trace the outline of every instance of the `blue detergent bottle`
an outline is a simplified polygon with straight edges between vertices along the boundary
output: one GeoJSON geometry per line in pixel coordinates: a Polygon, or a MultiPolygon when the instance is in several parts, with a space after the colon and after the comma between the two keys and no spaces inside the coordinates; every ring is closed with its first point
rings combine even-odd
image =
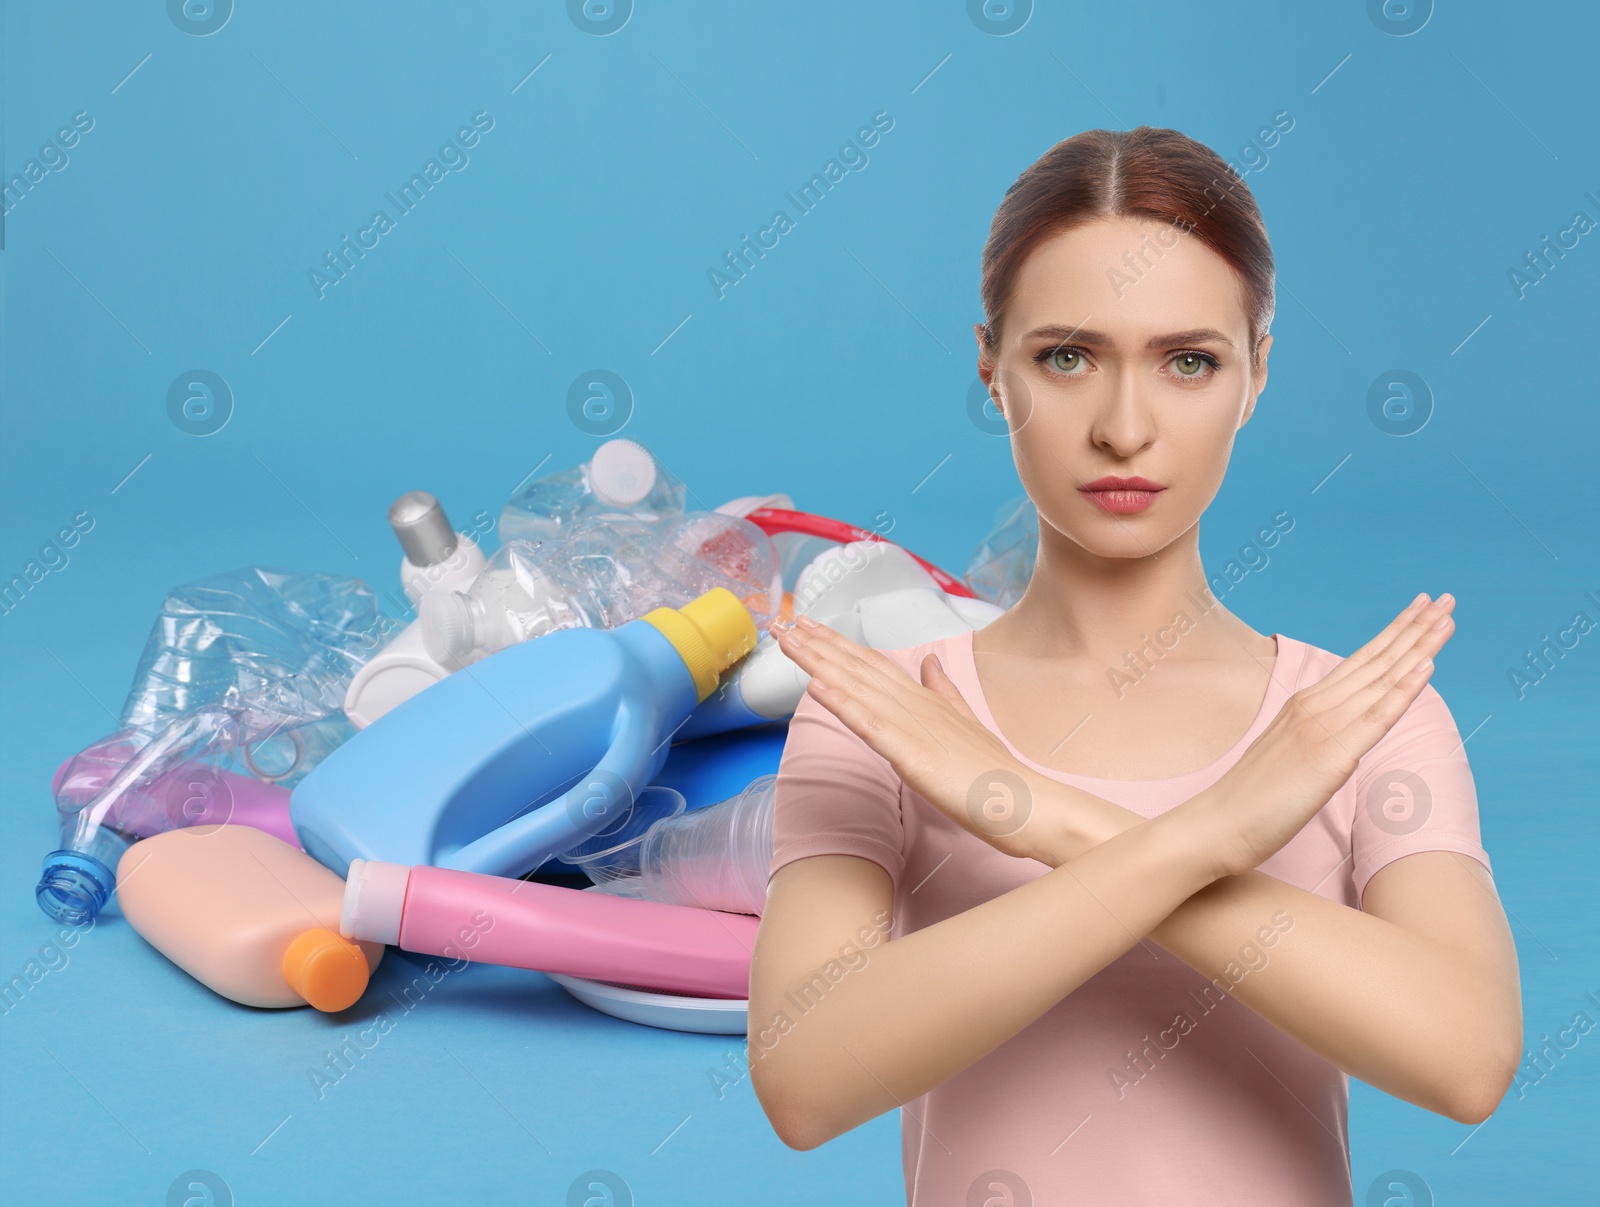
{"type": "Polygon", "coordinates": [[[757,633],[751,613],[732,592],[718,586],[679,608],[660,607],[613,629],[567,628],[501,650],[426,688],[373,722],[324,759],[292,792],[290,816],[305,851],[342,876],[354,858],[410,865],[421,864],[502,876],[518,876],[574,846],[625,824],[636,799],[663,766],[673,734],[718,684],[719,676],[754,647],[757,633]]]}

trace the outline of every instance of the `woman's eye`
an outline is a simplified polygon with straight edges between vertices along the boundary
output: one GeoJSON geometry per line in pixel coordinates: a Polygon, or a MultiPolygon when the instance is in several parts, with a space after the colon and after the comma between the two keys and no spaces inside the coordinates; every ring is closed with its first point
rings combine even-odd
{"type": "Polygon", "coordinates": [[[1214,370],[1217,366],[1217,362],[1204,354],[1195,352],[1184,352],[1173,357],[1170,363],[1173,365],[1176,375],[1182,378],[1204,378],[1209,370],[1214,370]]]}
{"type": "Polygon", "coordinates": [[[1056,372],[1064,374],[1075,374],[1082,365],[1083,359],[1081,352],[1071,348],[1058,348],[1047,351],[1044,361],[1047,366],[1056,372]]]}

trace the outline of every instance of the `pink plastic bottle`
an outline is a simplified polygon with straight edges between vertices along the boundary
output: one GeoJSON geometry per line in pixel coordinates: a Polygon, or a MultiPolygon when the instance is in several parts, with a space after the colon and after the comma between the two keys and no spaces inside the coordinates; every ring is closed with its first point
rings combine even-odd
{"type": "Polygon", "coordinates": [[[396,945],[407,951],[582,977],[647,989],[704,997],[739,999],[747,997],[751,955],[760,919],[750,916],[620,897],[476,873],[355,859],[348,872],[339,931],[347,938],[396,945]]]}

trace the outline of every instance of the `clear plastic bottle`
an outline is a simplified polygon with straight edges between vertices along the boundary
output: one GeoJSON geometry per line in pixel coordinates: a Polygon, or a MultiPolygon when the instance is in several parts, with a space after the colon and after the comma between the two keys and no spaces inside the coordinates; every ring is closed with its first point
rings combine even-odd
{"type": "Polygon", "coordinates": [[[771,538],[749,520],[720,513],[699,511],[687,513],[669,528],[673,544],[723,580],[710,584],[727,586],[741,596],[761,629],[777,615],[784,593],[781,565],[771,538]]]}
{"type": "Polygon", "coordinates": [[[1007,502],[997,513],[995,525],[974,553],[964,575],[967,586],[983,599],[1007,609],[1020,599],[1033,573],[1039,542],[1038,513],[1031,499],[1025,495],[1007,502]]]}
{"type": "Polygon", "coordinates": [[[61,921],[80,925],[94,919],[115,887],[114,871],[122,853],[140,836],[195,822],[189,775],[176,784],[162,778],[187,763],[204,779],[204,766],[292,788],[325,756],[355,732],[341,710],[350,677],[381,643],[375,595],[360,579],[246,567],[180,587],[167,597],[150,633],[121,716],[130,757],[90,800],[70,794],[58,800],[62,845],[47,855],[35,896],[44,912],[61,921]]]}
{"type": "Polygon", "coordinates": [[[596,626],[597,605],[582,582],[568,573],[559,558],[551,556],[555,546],[544,546],[514,538],[495,551],[467,591],[433,591],[420,600],[417,621],[428,656],[449,671],[457,670],[498,650],[559,629],[596,626]]]}
{"type": "Polygon", "coordinates": [[[292,754],[291,762],[261,760],[262,777],[291,786],[314,765],[306,757],[325,753],[351,732],[342,715],[343,696],[351,677],[383,642],[376,596],[363,580],[316,573],[297,574],[250,566],[180,587],[167,596],[149,635],[120,717],[124,726],[147,741],[177,719],[209,704],[260,715],[271,739],[284,730],[300,729],[299,740],[289,751],[279,739],[273,754],[292,754]],[[305,729],[321,722],[340,733],[317,734],[305,729]]]}
{"type": "Polygon", "coordinates": [[[499,519],[499,537],[503,544],[513,540],[540,541],[566,536],[580,521],[593,516],[660,522],[683,514],[687,489],[639,442],[618,438],[601,443],[588,463],[533,479],[508,501],[499,519]]]}
{"type": "Polygon", "coordinates": [[[467,592],[430,592],[418,608],[429,656],[455,670],[507,646],[560,629],[574,627],[614,628],[658,607],[679,607],[719,585],[733,592],[750,610],[759,631],[775,616],[783,594],[771,541],[758,527],[743,518],[706,512],[693,512],[663,524],[592,516],[579,522],[564,540],[537,544],[513,539],[494,554],[467,592]]]}
{"type": "Polygon", "coordinates": [[[115,888],[115,870],[123,853],[140,837],[194,824],[219,809],[216,797],[229,791],[215,762],[205,763],[233,747],[234,719],[225,709],[205,706],[167,725],[151,740],[126,732],[86,749],[69,767],[59,783],[56,800],[61,831],[60,847],[46,856],[35,897],[42,910],[53,919],[73,926],[89,923],[97,916],[115,888]],[[109,770],[109,780],[97,789],[92,785],[109,770]],[[109,764],[114,760],[121,762],[113,772],[109,764]]]}
{"type": "MultiPolygon", "coordinates": [[[[147,775],[116,801],[107,822],[123,832],[142,838],[188,825],[245,824],[262,830],[293,846],[299,844],[288,815],[289,790],[268,780],[212,762],[191,760],[177,761],[159,775],[147,775]]],[[[95,802],[140,750],[126,730],[101,739],[62,762],[52,784],[59,814],[75,813],[95,802]]]]}
{"type": "Polygon", "coordinates": [[[715,587],[726,587],[749,609],[760,633],[777,614],[784,594],[777,556],[770,537],[748,519],[713,512],[692,511],[660,524],[595,517],[580,524],[558,554],[585,581],[601,609],[601,626],[614,627],[658,606],[676,607],[715,587]]]}

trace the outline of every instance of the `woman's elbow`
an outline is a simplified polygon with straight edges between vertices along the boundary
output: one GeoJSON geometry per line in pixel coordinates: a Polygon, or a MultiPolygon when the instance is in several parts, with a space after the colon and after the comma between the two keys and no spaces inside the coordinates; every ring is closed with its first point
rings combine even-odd
{"type": "Polygon", "coordinates": [[[811,1151],[833,1137],[819,1129],[808,1125],[804,1119],[780,1119],[770,1115],[768,1117],[779,1139],[788,1147],[796,1151],[811,1151]]]}
{"type": "Polygon", "coordinates": [[[838,1134],[836,1130],[830,1129],[825,1119],[825,1113],[814,1104],[805,1101],[793,1085],[784,1084],[776,1070],[752,1068],[752,1087],[775,1134],[787,1147],[799,1151],[808,1151],[818,1147],[838,1134]]]}
{"type": "Polygon", "coordinates": [[[1488,1119],[1497,1108],[1509,1083],[1490,1087],[1481,1084],[1459,1089],[1440,1112],[1456,1122],[1467,1125],[1478,1125],[1488,1119]]]}
{"type": "Polygon", "coordinates": [[[1519,1052],[1508,1056],[1503,1055],[1480,1066],[1463,1069],[1447,1092],[1446,1102],[1440,1112],[1459,1123],[1475,1126],[1484,1122],[1495,1112],[1515,1078],[1519,1067],[1519,1052]]]}
{"type": "Polygon", "coordinates": [[[805,1111],[783,1106],[771,1101],[757,1088],[757,1097],[769,1122],[778,1138],[788,1147],[797,1151],[810,1151],[831,1138],[815,1125],[815,1116],[805,1111]]]}

